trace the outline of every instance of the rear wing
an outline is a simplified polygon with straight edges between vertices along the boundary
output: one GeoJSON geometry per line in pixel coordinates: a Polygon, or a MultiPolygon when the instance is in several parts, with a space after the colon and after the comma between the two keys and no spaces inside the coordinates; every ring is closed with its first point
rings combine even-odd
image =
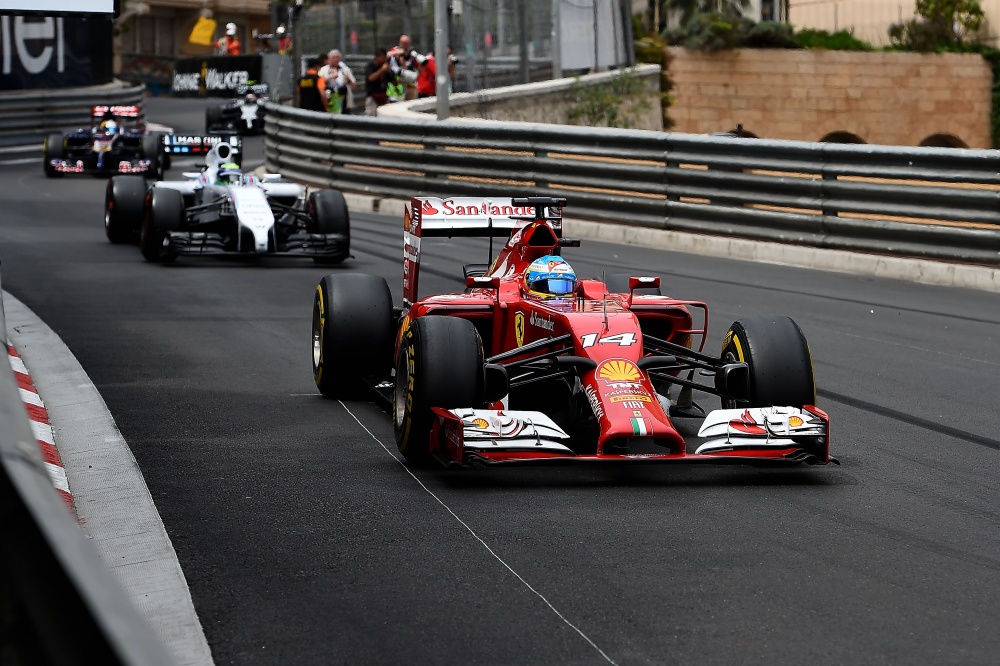
{"type": "Polygon", "coordinates": [[[561,198],[541,197],[511,198],[490,198],[468,197],[451,198],[413,197],[404,211],[403,299],[406,304],[416,303],[419,270],[421,238],[442,237],[509,237],[512,232],[531,221],[548,221],[561,238],[562,222],[562,209],[567,200],[561,198]]]}
{"type": "Polygon", "coordinates": [[[137,106],[115,105],[97,105],[92,108],[92,116],[96,118],[100,117],[113,116],[117,118],[133,118],[137,119],[142,118],[143,114],[141,108],[137,106]]]}
{"type": "Polygon", "coordinates": [[[172,155],[206,155],[217,145],[221,143],[229,144],[234,156],[233,161],[239,164],[242,158],[242,139],[237,135],[226,136],[218,135],[208,135],[207,136],[163,134],[164,153],[172,155]]]}

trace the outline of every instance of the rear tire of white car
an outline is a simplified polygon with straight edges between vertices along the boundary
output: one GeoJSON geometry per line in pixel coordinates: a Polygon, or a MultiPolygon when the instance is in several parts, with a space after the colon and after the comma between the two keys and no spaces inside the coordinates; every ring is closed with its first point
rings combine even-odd
{"type": "Polygon", "coordinates": [[[308,229],[309,233],[322,234],[344,234],[347,239],[343,248],[343,252],[333,256],[313,257],[314,262],[323,265],[334,265],[343,262],[349,255],[350,224],[348,208],[344,196],[337,190],[320,190],[310,194],[308,200],[310,219],[308,229]]]}
{"type": "Polygon", "coordinates": [[[724,338],[722,353],[723,361],[748,363],[750,380],[748,403],[722,399],[723,408],[816,405],[816,392],[813,365],[808,344],[801,330],[793,320],[784,316],[750,316],[734,322],[724,338]]]}
{"type": "Polygon", "coordinates": [[[347,273],[340,275],[327,275],[318,283],[313,305],[312,338],[312,363],[315,383],[325,397],[336,399],[367,399],[366,378],[385,378],[391,366],[395,331],[392,316],[392,295],[384,278],[360,273],[347,273]]]}
{"type": "Polygon", "coordinates": [[[148,261],[156,263],[170,262],[176,258],[176,253],[169,249],[167,242],[167,232],[181,230],[185,220],[183,196],[180,192],[170,189],[152,188],[145,210],[145,215],[140,236],[140,247],[143,257],[148,261]]]}
{"type": "Polygon", "coordinates": [[[143,220],[146,186],[145,179],[140,176],[125,175],[112,177],[109,181],[106,191],[105,218],[105,229],[108,240],[114,244],[132,243],[137,239],[143,220]]]}
{"type": "Polygon", "coordinates": [[[63,147],[64,139],[61,133],[55,132],[47,135],[44,141],[43,148],[43,166],[44,172],[47,177],[60,177],[64,174],[55,170],[51,165],[51,159],[63,159],[63,147]]]}
{"type": "Polygon", "coordinates": [[[430,432],[434,417],[431,408],[476,408],[484,406],[484,362],[482,341],[474,325],[468,320],[450,316],[426,316],[412,320],[403,332],[397,357],[393,407],[393,426],[398,449],[410,464],[423,465],[430,461],[430,432]]]}

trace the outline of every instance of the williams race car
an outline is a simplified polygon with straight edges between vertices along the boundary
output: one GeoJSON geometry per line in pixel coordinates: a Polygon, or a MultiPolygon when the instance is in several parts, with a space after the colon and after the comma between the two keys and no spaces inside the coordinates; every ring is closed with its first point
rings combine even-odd
{"type": "Polygon", "coordinates": [[[267,99],[267,84],[258,84],[245,87],[239,91],[241,96],[224,104],[206,108],[205,134],[238,134],[243,135],[258,134],[263,132],[265,110],[263,104],[267,99]]]}
{"type": "Polygon", "coordinates": [[[115,244],[138,241],[143,255],[150,262],[168,262],[180,255],[267,255],[312,257],[317,263],[332,264],[340,263],[349,256],[350,233],[348,210],[343,196],[338,191],[322,190],[307,194],[301,185],[282,181],[276,173],[260,177],[240,171],[236,159],[239,137],[228,140],[206,136],[179,147],[193,153],[209,146],[204,171],[185,173],[185,181],[152,182],[148,188],[144,179],[138,176],[116,176],[109,181],[106,194],[105,227],[108,239],[115,244]]]}
{"type": "Polygon", "coordinates": [[[787,316],[751,316],[732,323],[718,357],[704,352],[708,312],[705,303],[661,296],[658,277],[619,275],[581,281],[561,254],[562,247],[579,247],[579,241],[561,238],[563,199],[534,197],[518,199],[412,198],[404,216],[403,308],[396,309],[384,278],[361,274],[331,274],[321,280],[315,293],[312,318],[312,359],[315,381],[323,396],[346,399],[381,398],[391,411],[396,442],[406,460],[416,465],[435,460],[453,468],[486,465],[608,463],[829,464],[829,417],[815,405],[815,384],[809,348],[799,327],[787,316]],[[465,292],[417,298],[421,246],[429,237],[510,236],[491,264],[465,265],[465,292]],[[693,399],[695,391],[720,396],[722,408],[706,413],[693,399]]]}
{"type": "Polygon", "coordinates": [[[92,127],[81,128],[65,135],[55,132],[46,135],[43,147],[43,165],[46,176],[57,177],[67,173],[84,173],[100,175],[123,174],[143,174],[160,180],[169,164],[163,153],[161,133],[147,133],[140,108],[135,106],[95,106],[92,110],[92,127]]]}

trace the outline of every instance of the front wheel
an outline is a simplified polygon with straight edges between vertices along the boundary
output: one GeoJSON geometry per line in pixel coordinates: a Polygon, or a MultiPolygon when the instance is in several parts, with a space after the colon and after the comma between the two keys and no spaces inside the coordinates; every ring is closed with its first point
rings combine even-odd
{"type": "Polygon", "coordinates": [[[143,256],[148,262],[163,263],[171,261],[176,257],[176,253],[169,248],[168,232],[182,229],[185,219],[183,195],[175,190],[154,187],[148,195],[145,211],[145,216],[140,236],[140,248],[143,256]]]}
{"type": "Polygon", "coordinates": [[[403,333],[397,358],[393,406],[394,433],[398,449],[410,464],[425,464],[429,459],[429,439],[433,418],[432,408],[479,408],[485,404],[483,347],[478,331],[470,321],[453,316],[425,316],[413,320],[403,333]]]}
{"type": "Polygon", "coordinates": [[[725,408],[816,405],[816,392],[813,366],[809,346],[801,330],[793,320],[784,316],[752,316],[734,322],[723,340],[722,357],[724,361],[747,363],[749,371],[749,402],[738,402],[724,398],[721,405],[725,408]]]}
{"type": "Polygon", "coordinates": [[[391,293],[384,278],[358,273],[326,275],[318,284],[313,303],[312,332],[312,363],[315,383],[325,397],[341,399],[356,399],[365,397],[365,378],[388,377],[391,368],[394,331],[392,316],[393,303],[391,293]]]}
{"type": "Polygon", "coordinates": [[[61,133],[55,132],[47,135],[44,141],[43,148],[43,166],[44,172],[47,177],[58,177],[64,175],[51,166],[51,160],[56,159],[62,159],[63,155],[64,139],[61,133]]]}

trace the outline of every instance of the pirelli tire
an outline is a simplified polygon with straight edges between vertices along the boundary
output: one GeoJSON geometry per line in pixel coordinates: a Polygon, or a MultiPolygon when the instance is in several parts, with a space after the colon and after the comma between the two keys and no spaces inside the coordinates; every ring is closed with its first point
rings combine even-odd
{"type": "Polygon", "coordinates": [[[146,182],[142,176],[130,175],[121,175],[110,178],[106,190],[105,217],[105,229],[108,240],[114,244],[133,243],[138,239],[141,226],[143,221],[146,192],[146,182]]]}
{"type": "Polygon", "coordinates": [[[341,192],[334,190],[321,190],[310,193],[308,200],[308,208],[310,219],[308,225],[308,232],[318,234],[343,234],[345,238],[342,250],[335,255],[320,257],[313,257],[315,262],[324,265],[334,265],[342,262],[350,256],[350,222],[349,213],[345,198],[341,192]]]}
{"type": "Polygon", "coordinates": [[[51,162],[52,159],[63,159],[64,138],[62,134],[57,132],[53,132],[46,135],[43,145],[43,166],[44,172],[47,177],[61,177],[63,174],[52,167],[51,162]]]}
{"type": "Polygon", "coordinates": [[[788,316],[752,316],[735,321],[723,339],[722,356],[725,361],[746,363],[749,368],[749,402],[739,402],[723,399],[722,403],[724,408],[815,405],[816,401],[816,388],[811,353],[806,339],[798,325],[788,316]]]}
{"type": "Polygon", "coordinates": [[[322,395],[329,398],[350,400],[368,398],[367,378],[386,378],[391,367],[395,332],[392,309],[393,305],[391,293],[384,278],[360,273],[328,274],[317,285],[313,303],[312,332],[312,363],[314,380],[322,395]]]}
{"type": "Polygon", "coordinates": [[[425,316],[410,321],[403,332],[397,356],[393,406],[393,426],[398,449],[410,464],[423,465],[430,461],[429,440],[433,417],[432,408],[478,408],[484,405],[484,363],[482,341],[474,325],[468,320],[450,316],[425,316]]]}
{"type": "Polygon", "coordinates": [[[185,220],[184,203],[182,194],[176,190],[153,187],[147,195],[144,218],[140,236],[140,250],[145,260],[156,263],[164,263],[172,261],[176,258],[176,253],[170,249],[167,243],[168,232],[182,230],[185,220]]]}
{"type": "Polygon", "coordinates": [[[153,133],[143,138],[142,144],[143,148],[143,158],[151,160],[151,166],[148,173],[154,179],[158,181],[162,181],[165,175],[165,171],[169,166],[167,162],[167,156],[164,151],[162,133],[153,133]]]}

